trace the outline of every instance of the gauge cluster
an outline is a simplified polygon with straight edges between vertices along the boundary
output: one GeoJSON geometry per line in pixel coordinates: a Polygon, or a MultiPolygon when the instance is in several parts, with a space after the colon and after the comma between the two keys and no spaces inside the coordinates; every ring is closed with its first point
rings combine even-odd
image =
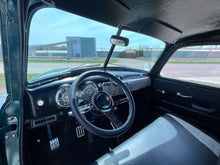
{"type": "MultiPolygon", "coordinates": [[[[70,91],[71,85],[68,84],[64,84],[59,87],[56,93],[55,99],[58,106],[62,108],[69,108],[70,106],[70,91]]],[[[79,86],[79,93],[80,99],[84,100],[82,101],[90,102],[94,94],[98,92],[98,87],[95,82],[91,81],[87,81],[87,82],[79,86]]]]}
{"type": "Polygon", "coordinates": [[[69,108],[70,106],[70,100],[69,102],[70,94],[70,88],[71,86],[67,84],[60,86],[56,93],[55,99],[58,106],[66,108],[69,108]]]}
{"type": "MultiPolygon", "coordinates": [[[[96,84],[96,83],[92,81],[88,81],[79,86],[79,95],[80,99],[88,103],[91,102],[92,98],[96,92],[97,93],[100,90],[107,93],[112,96],[118,95],[123,93],[120,89],[119,91],[118,85],[112,82],[103,82],[96,84]]],[[[57,104],[59,107],[68,108],[70,107],[70,89],[71,85],[67,84],[64,84],[59,87],[56,93],[55,99],[57,104]]]]}

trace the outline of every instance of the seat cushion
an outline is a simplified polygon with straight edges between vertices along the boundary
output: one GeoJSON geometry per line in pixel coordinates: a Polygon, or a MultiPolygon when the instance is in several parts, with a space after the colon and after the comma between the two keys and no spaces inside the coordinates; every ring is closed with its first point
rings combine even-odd
{"type": "Polygon", "coordinates": [[[174,116],[167,114],[157,119],[152,123],[121,144],[113,150],[106,154],[96,161],[96,164],[103,165],[116,165],[120,164],[125,165],[143,164],[162,165],[203,165],[216,165],[217,163],[220,152],[220,144],[216,141],[210,137],[205,134],[201,131],[188,123],[174,116]]]}

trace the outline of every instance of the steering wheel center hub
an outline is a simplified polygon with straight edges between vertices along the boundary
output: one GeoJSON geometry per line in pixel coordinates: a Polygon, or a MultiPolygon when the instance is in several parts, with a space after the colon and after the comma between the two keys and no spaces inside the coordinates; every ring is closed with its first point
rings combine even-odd
{"type": "Polygon", "coordinates": [[[95,94],[93,98],[93,102],[97,110],[102,112],[106,112],[110,111],[113,104],[112,97],[108,94],[105,92],[99,92],[95,94]]]}

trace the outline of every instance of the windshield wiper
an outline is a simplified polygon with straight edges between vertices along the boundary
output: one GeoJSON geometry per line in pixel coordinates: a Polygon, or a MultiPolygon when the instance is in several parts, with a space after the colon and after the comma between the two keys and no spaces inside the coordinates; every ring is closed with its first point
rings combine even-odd
{"type": "Polygon", "coordinates": [[[129,68],[127,66],[119,64],[113,63],[108,63],[108,67],[110,65],[120,67],[124,67],[129,68]]]}
{"type": "Polygon", "coordinates": [[[74,69],[81,67],[89,67],[100,66],[102,64],[90,64],[87,63],[79,65],[75,68],[74,69]]]}

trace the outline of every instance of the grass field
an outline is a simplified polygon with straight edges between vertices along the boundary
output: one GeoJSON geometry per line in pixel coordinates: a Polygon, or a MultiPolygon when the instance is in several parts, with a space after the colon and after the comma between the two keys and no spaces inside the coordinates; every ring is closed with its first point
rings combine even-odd
{"type": "MultiPolygon", "coordinates": [[[[0,95],[4,92],[6,91],[5,81],[5,77],[4,74],[0,73],[0,95]]],[[[28,74],[27,78],[28,80],[28,81],[32,79],[38,75],[40,74],[28,74]]]]}
{"type": "Polygon", "coordinates": [[[5,79],[4,74],[0,74],[0,95],[6,90],[5,83],[5,79]]]}
{"type": "Polygon", "coordinates": [[[220,61],[170,61],[167,63],[181,64],[220,64],[220,61]]]}
{"type": "MultiPolygon", "coordinates": [[[[28,60],[28,63],[49,63],[47,62],[52,63],[103,63],[106,61],[104,60],[60,60],[62,59],[56,60],[41,59],[39,60],[32,59],[28,60]]],[[[111,58],[110,63],[116,63],[117,61],[117,59],[112,59],[111,58]]],[[[0,62],[3,62],[2,58],[1,60],[0,58],[0,62]]]]}
{"type": "Polygon", "coordinates": [[[218,87],[220,87],[220,84],[213,83],[209,82],[204,82],[202,81],[190,80],[195,83],[199,83],[204,85],[208,85],[218,87]]]}
{"type": "MultiPolygon", "coordinates": [[[[70,59],[72,60],[62,59],[55,59],[57,60],[48,59],[50,60],[46,59],[29,59],[28,62],[31,63],[49,63],[47,62],[52,63],[103,63],[106,61],[104,60],[76,60],[70,59]]],[[[167,63],[180,64],[220,64],[220,61],[183,61],[179,60],[181,61],[170,61],[167,63]]],[[[154,60],[138,59],[137,60],[149,62],[157,62],[154,60]]],[[[112,59],[108,62],[112,63],[116,63],[119,61],[116,59],[112,59]]],[[[1,60],[0,58],[0,62],[3,62],[2,58],[1,60]]]]}
{"type": "MultiPolygon", "coordinates": [[[[168,63],[179,64],[220,64],[220,61],[168,61],[168,63]]],[[[151,60],[137,59],[139,60],[149,62],[157,62],[155,60],[151,60]]]]}
{"type": "Polygon", "coordinates": [[[39,75],[40,74],[28,74],[27,77],[28,82],[29,81],[39,75]]]}

